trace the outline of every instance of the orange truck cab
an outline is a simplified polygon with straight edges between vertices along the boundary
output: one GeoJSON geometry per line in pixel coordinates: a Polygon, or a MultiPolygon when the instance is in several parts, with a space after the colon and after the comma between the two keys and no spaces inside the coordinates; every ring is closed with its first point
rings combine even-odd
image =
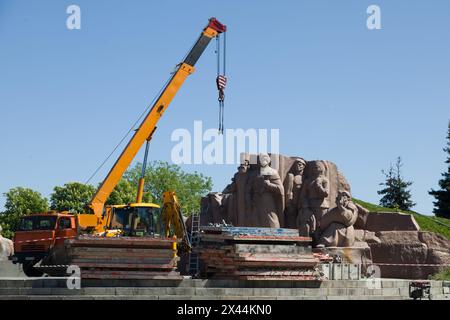
{"type": "Polygon", "coordinates": [[[59,213],[51,211],[47,213],[32,214],[21,218],[13,239],[14,245],[14,254],[12,258],[12,262],[22,264],[24,273],[29,276],[39,276],[42,274],[33,268],[37,263],[48,264],[62,264],[62,261],[53,261],[59,256],[54,253],[58,251],[64,251],[64,240],[76,237],[78,228],[76,216],[66,212],[59,213]]]}

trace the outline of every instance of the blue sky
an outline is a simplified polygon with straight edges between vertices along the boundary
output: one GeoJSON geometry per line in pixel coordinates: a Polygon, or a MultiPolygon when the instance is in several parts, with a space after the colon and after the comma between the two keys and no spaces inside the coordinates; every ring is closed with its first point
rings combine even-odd
{"type": "MultiPolygon", "coordinates": [[[[225,124],[227,128],[280,128],[281,154],[302,156],[308,160],[323,159],[334,161],[350,182],[354,197],[377,203],[379,184],[383,179],[380,171],[401,156],[404,162],[403,175],[414,182],[411,188],[417,211],[431,214],[433,198],[426,191],[436,187],[441,173],[446,169],[444,148],[450,105],[450,1],[387,1],[376,0],[320,1],[116,1],[54,0],[48,1],[0,0],[0,193],[16,186],[31,187],[48,197],[54,186],[71,181],[85,181],[103,160],[153,98],[175,66],[191,46],[210,17],[215,16],[228,26],[228,78],[225,124]],[[373,3],[381,7],[382,30],[367,30],[367,7],[373,3]],[[81,7],[81,30],[68,30],[66,9],[71,3],[81,7]]],[[[175,143],[170,141],[170,135],[177,127],[192,130],[194,120],[202,120],[205,128],[217,127],[217,94],[214,83],[216,70],[214,45],[210,45],[196,66],[197,72],[189,77],[160,122],[150,148],[150,160],[170,160],[170,152],[175,143]]],[[[186,171],[198,171],[212,177],[215,190],[222,190],[235,171],[235,165],[184,165],[186,171]]],[[[113,163],[109,162],[92,182],[99,182],[113,163]]],[[[142,161],[142,151],[136,159],[142,161]]]]}

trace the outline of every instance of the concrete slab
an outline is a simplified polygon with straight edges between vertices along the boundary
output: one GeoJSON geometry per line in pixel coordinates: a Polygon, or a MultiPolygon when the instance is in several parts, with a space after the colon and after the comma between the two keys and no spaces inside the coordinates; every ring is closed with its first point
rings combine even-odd
{"type": "Polygon", "coordinates": [[[217,295],[226,295],[227,293],[225,288],[195,288],[195,291],[191,294],[194,295],[204,296],[217,295]]]}
{"type": "MultiPolygon", "coordinates": [[[[319,282],[319,287],[315,288],[308,287],[308,282],[289,282],[300,287],[288,287],[285,283],[266,281],[243,281],[228,283],[221,281],[217,282],[206,280],[200,280],[186,279],[177,286],[160,287],[160,282],[147,282],[148,285],[157,285],[152,287],[110,287],[86,287],[79,290],[72,290],[62,286],[65,282],[61,279],[26,279],[10,278],[6,280],[0,280],[0,299],[45,299],[51,297],[51,299],[95,299],[100,297],[104,299],[120,297],[124,299],[155,299],[155,297],[163,297],[163,299],[182,299],[187,296],[191,299],[220,299],[220,297],[239,297],[243,299],[251,298],[256,300],[262,297],[274,299],[293,299],[300,300],[313,298],[314,299],[340,299],[344,297],[351,299],[367,299],[364,297],[382,297],[404,299],[409,299],[409,280],[380,279],[381,289],[371,289],[368,285],[370,281],[360,281],[348,280],[319,282]],[[229,284],[235,284],[241,287],[230,287],[229,284]],[[254,284],[259,287],[249,287],[254,284]],[[52,287],[57,285],[62,287],[52,287]]],[[[446,299],[450,296],[448,284],[437,281],[432,281],[431,295],[435,299],[446,299]]]]}
{"type": "Polygon", "coordinates": [[[17,277],[26,278],[26,276],[23,272],[21,266],[17,264],[13,264],[11,261],[7,260],[5,261],[0,261],[0,278],[9,277],[17,277]]]}
{"type": "Polygon", "coordinates": [[[400,296],[400,289],[398,288],[385,288],[383,289],[382,290],[382,295],[385,296],[400,296]]]}
{"type": "Polygon", "coordinates": [[[350,296],[358,296],[365,295],[366,293],[365,288],[348,288],[347,291],[347,295],[350,296]]]}
{"type": "Polygon", "coordinates": [[[347,295],[347,288],[328,288],[327,295],[330,296],[343,296],[347,295]]]}
{"type": "MultiPolygon", "coordinates": [[[[230,296],[226,295],[228,296],[220,296],[220,300],[248,300],[248,297],[246,296],[230,296]]],[[[272,298],[273,300],[273,297],[272,298]]]]}

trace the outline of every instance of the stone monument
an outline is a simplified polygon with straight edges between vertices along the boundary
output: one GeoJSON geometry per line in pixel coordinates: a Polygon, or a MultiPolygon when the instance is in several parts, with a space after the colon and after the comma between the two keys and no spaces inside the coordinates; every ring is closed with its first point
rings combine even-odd
{"type": "Polygon", "coordinates": [[[212,223],[225,223],[243,227],[261,227],[298,229],[301,236],[311,236],[314,251],[341,257],[343,262],[367,265],[379,263],[382,277],[405,278],[425,278],[441,270],[450,264],[450,240],[437,234],[421,231],[413,216],[408,214],[396,213],[370,212],[352,201],[350,185],[334,163],[323,160],[308,161],[298,156],[292,157],[274,154],[242,154],[240,165],[230,184],[220,193],[211,193],[202,199],[201,225],[212,223]]]}
{"type": "Polygon", "coordinates": [[[297,223],[298,215],[299,211],[302,206],[301,200],[301,189],[303,182],[303,173],[306,166],[306,161],[301,158],[297,158],[288,173],[284,182],[285,196],[286,209],[285,210],[285,228],[297,228],[297,223]]]}
{"type": "MultiPolygon", "coordinates": [[[[302,236],[313,236],[317,240],[319,236],[318,232],[322,218],[329,210],[337,207],[336,198],[340,191],[345,191],[350,195],[350,186],[333,162],[320,160],[308,161],[300,157],[289,157],[281,155],[271,155],[262,153],[258,155],[248,154],[242,154],[242,162],[232,180],[221,193],[214,192],[205,197],[202,201],[203,221],[210,223],[220,223],[224,221],[235,226],[252,227],[292,228],[299,229],[302,236]]],[[[358,212],[365,209],[357,207],[358,212]]]]}
{"type": "Polygon", "coordinates": [[[317,247],[350,247],[354,245],[355,241],[355,234],[353,226],[357,220],[358,214],[358,209],[355,204],[351,200],[351,195],[346,191],[340,191],[336,201],[338,206],[334,208],[326,213],[321,219],[317,247]]]}

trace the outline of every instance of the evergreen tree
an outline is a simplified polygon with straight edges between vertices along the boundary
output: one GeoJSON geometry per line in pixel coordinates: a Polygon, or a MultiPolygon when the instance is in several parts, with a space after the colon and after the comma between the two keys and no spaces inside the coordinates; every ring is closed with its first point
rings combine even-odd
{"type": "Polygon", "coordinates": [[[448,166],[447,172],[442,173],[442,179],[439,180],[439,184],[440,188],[439,190],[432,190],[428,193],[436,198],[436,200],[434,203],[435,207],[433,210],[436,216],[450,218],[450,120],[448,126],[447,143],[447,147],[443,149],[447,154],[447,158],[446,162],[448,166]]]}
{"type": "Polygon", "coordinates": [[[382,173],[385,177],[385,182],[379,184],[386,187],[377,193],[384,196],[380,200],[380,205],[385,207],[398,209],[406,211],[411,209],[416,204],[411,201],[411,194],[409,189],[408,191],[408,187],[412,185],[412,181],[405,181],[401,175],[401,168],[403,165],[399,156],[394,166],[392,164],[387,172],[382,169],[382,173]]]}

